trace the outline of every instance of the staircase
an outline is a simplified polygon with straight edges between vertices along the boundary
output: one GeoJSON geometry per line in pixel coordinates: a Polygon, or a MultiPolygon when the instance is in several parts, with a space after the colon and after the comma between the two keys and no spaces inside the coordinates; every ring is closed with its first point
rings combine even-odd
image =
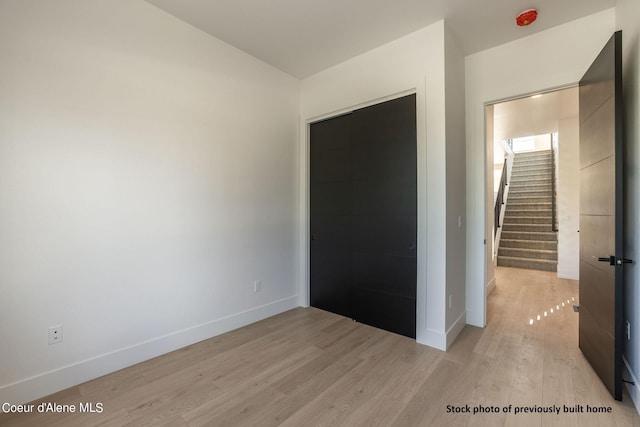
{"type": "Polygon", "coordinates": [[[515,154],[504,218],[498,252],[497,265],[501,266],[557,272],[557,232],[553,231],[552,198],[552,172],[553,162],[550,150],[515,154]]]}

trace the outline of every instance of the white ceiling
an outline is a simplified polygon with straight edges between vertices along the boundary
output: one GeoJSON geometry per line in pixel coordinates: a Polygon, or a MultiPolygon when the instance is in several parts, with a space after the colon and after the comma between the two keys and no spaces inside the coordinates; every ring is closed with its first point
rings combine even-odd
{"type": "Polygon", "coordinates": [[[614,6],[617,0],[147,0],[148,2],[222,40],[298,78],[306,77],[407,34],[444,19],[467,55],[517,39],[614,6]],[[529,27],[516,27],[515,18],[520,12],[533,7],[538,8],[538,20],[529,27]]]}
{"type": "Polygon", "coordinates": [[[526,97],[494,105],[494,141],[500,141],[513,138],[558,132],[558,120],[573,118],[577,119],[579,110],[578,91],[577,86],[570,88],[546,93],[538,97],[526,97]]]}

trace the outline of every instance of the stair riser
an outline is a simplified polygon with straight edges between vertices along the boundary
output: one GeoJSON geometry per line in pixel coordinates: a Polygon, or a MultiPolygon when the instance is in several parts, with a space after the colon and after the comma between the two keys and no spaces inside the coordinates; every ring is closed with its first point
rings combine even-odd
{"type": "Polygon", "coordinates": [[[527,269],[556,272],[557,270],[557,263],[547,263],[539,261],[529,260],[521,261],[523,260],[511,259],[502,257],[498,257],[498,266],[507,267],[527,269]]]}
{"type": "Polygon", "coordinates": [[[549,148],[544,150],[531,151],[521,152],[515,153],[515,157],[518,158],[524,158],[541,156],[545,155],[550,156],[550,152],[549,148]]]}
{"type": "Polygon", "coordinates": [[[520,188],[543,187],[547,188],[551,188],[551,179],[540,179],[534,180],[526,179],[528,180],[516,181],[512,180],[508,187],[512,189],[520,188]]]}
{"type": "Polygon", "coordinates": [[[505,213],[505,222],[507,218],[522,217],[551,217],[551,209],[541,209],[537,210],[523,209],[518,209],[512,207],[510,210],[507,203],[507,209],[505,213]]]}
{"type": "MultiPolygon", "coordinates": [[[[513,211],[547,211],[551,214],[551,203],[507,203],[506,208],[507,206],[506,212],[510,213],[513,211]]],[[[534,216],[539,216],[537,215],[531,215],[534,216]]]]}
{"type": "Polygon", "coordinates": [[[544,193],[550,195],[552,194],[552,190],[550,185],[539,186],[534,185],[530,186],[509,187],[509,192],[510,196],[524,196],[531,195],[532,192],[537,192],[544,193]]]}
{"type": "Polygon", "coordinates": [[[536,232],[553,232],[550,222],[549,224],[510,224],[504,223],[502,226],[502,232],[511,231],[536,232]]]}
{"type": "Polygon", "coordinates": [[[537,163],[539,164],[533,163],[529,164],[521,164],[523,165],[514,164],[511,171],[511,176],[516,175],[523,174],[527,171],[540,171],[538,170],[550,171],[553,165],[551,163],[547,164],[537,163]]]}
{"type": "Polygon", "coordinates": [[[548,178],[548,174],[544,174],[537,176],[526,177],[517,180],[513,179],[508,184],[511,188],[519,187],[523,187],[528,188],[532,186],[538,186],[546,188],[552,188],[552,184],[550,179],[548,178]]]}
{"type": "Polygon", "coordinates": [[[551,216],[547,217],[517,217],[509,216],[505,215],[504,220],[504,225],[511,224],[519,224],[523,223],[532,224],[545,224],[549,225],[553,222],[551,216]]]}
{"type": "Polygon", "coordinates": [[[517,169],[519,170],[514,169],[511,175],[511,179],[517,179],[526,176],[537,175],[541,177],[547,177],[551,174],[551,170],[550,166],[545,168],[529,168],[517,169]]]}
{"type": "Polygon", "coordinates": [[[545,172],[545,171],[539,172],[541,171],[534,171],[532,172],[523,173],[519,174],[515,174],[515,173],[511,175],[511,183],[517,184],[518,183],[527,183],[531,182],[545,179],[549,179],[550,173],[549,171],[545,172]]]}
{"type": "Polygon", "coordinates": [[[514,180],[513,177],[510,183],[509,182],[510,187],[527,187],[537,186],[550,188],[552,186],[552,182],[550,178],[544,177],[539,179],[530,179],[514,180]]]}
{"type": "Polygon", "coordinates": [[[551,179],[548,173],[533,176],[529,175],[521,177],[512,176],[511,180],[508,184],[512,187],[536,187],[551,188],[552,186],[551,179]]]}
{"type": "Polygon", "coordinates": [[[544,260],[557,261],[557,251],[550,251],[544,252],[527,249],[507,248],[500,248],[498,252],[498,256],[511,257],[544,260]]]}
{"type": "Polygon", "coordinates": [[[509,201],[510,201],[517,204],[518,202],[533,203],[539,204],[540,203],[549,203],[550,201],[550,197],[529,197],[519,196],[512,198],[510,196],[509,201]]]}
{"type": "Polygon", "coordinates": [[[540,164],[552,164],[551,157],[549,156],[540,156],[538,157],[534,157],[521,159],[519,158],[514,159],[513,165],[514,167],[535,164],[533,165],[540,164]]]}
{"type": "MultiPolygon", "coordinates": [[[[545,202],[530,202],[528,197],[516,197],[507,199],[507,209],[511,204],[511,208],[515,208],[518,210],[536,210],[545,209],[549,210],[553,207],[549,197],[546,198],[549,199],[545,202]]],[[[532,195],[532,197],[545,197],[543,196],[536,196],[532,195]]]]}
{"type": "Polygon", "coordinates": [[[530,233],[518,231],[503,231],[501,234],[501,239],[520,240],[526,240],[549,241],[556,242],[557,238],[556,233],[550,232],[551,233],[543,232],[532,232],[530,233]]]}
{"type": "Polygon", "coordinates": [[[552,191],[548,187],[544,187],[529,189],[526,186],[521,188],[509,188],[509,197],[519,198],[520,197],[526,197],[531,196],[530,192],[543,192],[548,195],[538,196],[536,197],[551,197],[552,191]]]}
{"type": "Polygon", "coordinates": [[[516,159],[513,164],[513,168],[525,167],[530,166],[547,165],[551,165],[553,164],[550,158],[551,157],[542,158],[541,156],[541,158],[520,160],[516,159]]]}
{"type": "Polygon", "coordinates": [[[517,248],[526,249],[549,250],[557,250],[557,246],[556,242],[546,241],[536,241],[516,240],[512,240],[501,238],[500,243],[500,248],[517,248]]]}
{"type": "Polygon", "coordinates": [[[512,166],[513,166],[514,170],[520,167],[524,167],[542,165],[552,165],[553,163],[550,157],[537,157],[539,158],[521,159],[515,159],[512,166]]]}
{"type": "Polygon", "coordinates": [[[533,161],[543,159],[551,159],[551,157],[550,152],[546,151],[548,152],[540,152],[533,154],[528,155],[516,154],[514,158],[514,162],[533,161]]]}
{"type": "Polygon", "coordinates": [[[536,197],[544,197],[551,198],[551,194],[552,194],[550,190],[537,190],[535,189],[527,191],[515,191],[510,189],[508,198],[513,198],[536,197]]]}
{"type": "Polygon", "coordinates": [[[548,169],[552,167],[553,163],[549,161],[542,161],[535,162],[530,161],[526,162],[515,162],[512,166],[512,171],[515,172],[528,169],[548,169]]]}

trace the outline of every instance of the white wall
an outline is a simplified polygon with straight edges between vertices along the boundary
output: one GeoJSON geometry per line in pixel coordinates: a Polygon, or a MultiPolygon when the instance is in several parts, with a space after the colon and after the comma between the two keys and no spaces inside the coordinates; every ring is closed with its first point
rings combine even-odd
{"type": "MultiPolygon", "coordinates": [[[[447,197],[446,152],[445,59],[445,31],[443,22],[439,22],[303,80],[301,84],[301,198],[304,202],[300,214],[302,224],[300,245],[305,248],[303,263],[300,269],[302,305],[308,304],[308,146],[307,130],[309,122],[415,91],[417,100],[418,209],[417,334],[417,341],[443,349],[458,330],[447,327],[446,311],[447,285],[447,266],[443,258],[447,250],[447,197]]],[[[464,324],[464,307],[459,306],[453,316],[464,324]]],[[[460,291],[464,301],[464,287],[460,291]]]]}
{"type": "MultiPolygon", "coordinates": [[[[478,289],[470,289],[467,285],[467,313],[468,321],[473,325],[478,325],[474,319],[477,315],[468,311],[474,307],[469,304],[469,301],[480,297],[480,292],[484,295],[483,299],[495,288],[495,266],[497,261],[495,257],[497,250],[496,244],[501,236],[501,229],[495,232],[495,207],[493,191],[493,183],[491,180],[491,172],[495,162],[492,144],[488,142],[481,153],[485,160],[483,176],[480,180],[483,184],[484,196],[484,202],[487,207],[487,214],[483,219],[485,222],[484,226],[487,231],[486,236],[486,243],[484,247],[484,259],[485,263],[484,267],[487,279],[482,290],[478,289]]],[[[495,141],[495,110],[494,106],[488,106],[484,109],[485,119],[485,128],[484,141],[490,141],[495,141]]],[[[470,219],[474,217],[469,216],[470,219]]]]}
{"type": "Polygon", "coordinates": [[[467,322],[479,326],[485,325],[485,285],[492,279],[486,272],[484,238],[491,238],[485,226],[486,216],[486,207],[485,153],[485,104],[517,96],[576,83],[581,77],[613,32],[615,25],[614,8],[605,11],[466,57],[466,116],[467,150],[467,218],[469,218],[467,238],[467,322]],[[528,67],[521,67],[522,63],[528,63],[528,67]]]}
{"type": "Polygon", "coordinates": [[[563,119],[558,122],[558,167],[557,188],[557,208],[559,228],[558,233],[558,266],[557,273],[558,277],[579,280],[579,256],[580,242],[579,237],[580,180],[579,157],[579,122],[577,117],[563,119]]]}
{"type": "Polygon", "coordinates": [[[466,312],[465,308],[466,296],[466,265],[461,260],[461,256],[466,253],[466,189],[465,112],[465,79],[464,56],[457,41],[449,32],[445,24],[445,48],[446,132],[446,223],[447,230],[446,243],[446,292],[447,300],[445,301],[446,317],[445,329],[448,337],[447,347],[451,344],[466,322],[466,312]],[[451,308],[447,305],[451,297],[451,308]]]}
{"type": "Polygon", "coordinates": [[[0,286],[0,402],[24,402],[297,306],[298,81],[141,1],[94,0],[90,2],[6,0],[0,3],[0,286]],[[47,345],[47,327],[64,324],[63,343],[47,345]],[[253,293],[253,280],[262,279],[262,293],[253,293]]]}
{"type": "Polygon", "coordinates": [[[503,141],[493,139],[493,149],[494,169],[498,170],[501,172],[504,164],[504,160],[506,157],[506,151],[503,145],[503,141]]]}
{"type": "Polygon", "coordinates": [[[637,330],[640,326],[640,269],[637,264],[640,260],[640,106],[640,3],[636,0],[616,0],[616,27],[622,30],[623,48],[623,97],[625,116],[625,176],[625,192],[624,257],[634,260],[634,264],[625,264],[625,320],[631,323],[631,340],[625,343],[624,360],[635,386],[629,388],[636,407],[640,412],[640,335],[637,330]]]}
{"type": "Polygon", "coordinates": [[[535,135],[534,142],[535,140],[535,149],[536,151],[541,150],[549,150],[551,147],[551,137],[550,133],[544,133],[546,134],[535,135]]]}

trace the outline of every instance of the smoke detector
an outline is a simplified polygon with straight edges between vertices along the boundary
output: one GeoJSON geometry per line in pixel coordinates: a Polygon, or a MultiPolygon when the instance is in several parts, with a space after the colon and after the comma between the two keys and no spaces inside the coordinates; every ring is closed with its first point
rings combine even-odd
{"type": "Polygon", "coordinates": [[[519,26],[527,26],[533,23],[537,18],[538,13],[536,9],[529,9],[522,12],[517,16],[516,20],[516,24],[519,26]]]}

